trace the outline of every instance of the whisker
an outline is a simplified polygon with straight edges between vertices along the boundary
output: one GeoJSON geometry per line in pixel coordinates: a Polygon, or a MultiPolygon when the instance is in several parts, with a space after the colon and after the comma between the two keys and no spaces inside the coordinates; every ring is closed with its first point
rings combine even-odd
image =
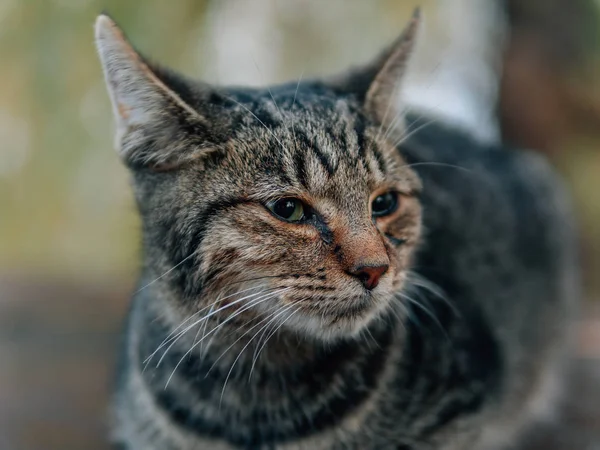
{"type": "Polygon", "coordinates": [[[229,283],[229,286],[252,281],[256,281],[266,279],[282,278],[294,276],[293,275],[292,273],[284,273],[286,274],[275,275],[263,276],[233,281],[229,283]]]}
{"type": "MultiPolygon", "coordinates": [[[[382,141],[386,141],[392,133],[396,131],[397,125],[404,124],[404,120],[406,116],[410,109],[408,105],[406,105],[398,112],[387,128],[386,131],[381,139],[382,141]]],[[[425,115],[422,114],[414,120],[415,123],[419,122],[425,115]]],[[[407,132],[404,129],[403,132],[407,132]]]]}
{"type": "MultiPolygon", "coordinates": [[[[247,305],[242,309],[229,316],[226,320],[216,326],[207,334],[202,337],[198,342],[194,342],[188,351],[181,357],[167,381],[165,388],[166,389],[168,385],[176,370],[179,366],[192,351],[197,346],[202,344],[206,337],[213,335],[223,326],[230,321],[247,310],[257,305],[268,298],[267,296],[258,299],[250,301],[248,305],[247,305]]],[[[166,355],[172,346],[166,349],[157,365],[158,366],[166,355]]]]}
{"type": "MultiPolygon", "coordinates": [[[[189,349],[180,359],[169,377],[165,386],[165,390],[179,365],[184,361],[187,356],[191,354],[192,350],[199,345],[201,345],[205,338],[217,332],[220,328],[233,319],[247,310],[268,299],[268,295],[258,299],[250,301],[248,305],[247,305],[242,309],[229,316],[226,320],[216,326],[207,334],[201,338],[199,342],[194,342],[192,346],[189,349]]],[[[157,366],[161,363],[162,359],[164,358],[171,347],[171,345],[165,352],[162,356],[157,366]]]]}
{"type": "Polygon", "coordinates": [[[295,103],[296,99],[299,88],[301,82],[303,77],[304,72],[303,70],[299,77],[297,85],[295,91],[292,104],[292,110],[295,103]]]}
{"type": "Polygon", "coordinates": [[[405,108],[400,112],[396,116],[390,123],[382,137],[379,134],[377,137],[377,141],[381,140],[385,142],[389,138],[390,134],[394,133],[397,129],[398,125],[404,122],[405,116],[407,109],[405,108]]]}
{"type": "Polygon", "coordinates": [[[282,148],[284,150],[289,151],[277,137],[271,129],[267,127],[261,119],[257,117],[255,113],[254,113],[244,105],[236,100],[228,96],[224,97],[235,103],[244,109],[258,121],[271,135],[282,148]]]}
{"type": "Polygon", "coordinates": [[[442,289],[437,285],[426,278],[420,274],[414,271],[408,271],[408,280],[409,284],[418,288],[421,288],[426,290],[444,302],[452,311],[456,316],[460,317],[461,314],[442,289]]]}
{"type": "Polygon", "coordinates": [[[420,125],[415,127],[411,130],[405,134],[400,137],[397,141],[392,144],[392,147],[397,147],[408,140],[412,136],[426,127],[438,121],[437,119],[431,119],[420,125]]]}
{"type": "Polygon", "coordinates": [[[272,100],[282,119],[283,121],[283,115],[272,93],[271,89],[269,85],[266,81],[262,72],[261,72],[255,59],[252,55],[251,57],[254,65],[262,80],[262,82],[267,89],[272,100]]]}
{"type": "MultiPolygon", "coordinates": [[[[242,301],[246,300],[255,296],[260,295],[268,291],[260,291],[260,292],[243,297],[243,298],[224,306],[208,314],[191,325],[181,332],[179,334],[176,339],[172,341],[168,348],[164,352],[157,364],[157,368],[168,352],[179,339],[188,331],[195,326],[201,322],[206,320],[220,311],[228,308],[242,301]]],[[[259,297],[259,299],[251,299],[250,304],[265,297],[259,297]]],[[[249,308],[241,309],[240,313],[244,311],[249,308]]]]}
{"type": "MultiPolygon", "coordinates": [[[[146,358],[144,361],[145,364],[143,370],[145,370],[149,361],[156,353],[161,348],[168,343],[169,339],[176,334],[179,329],[184,326],[184,324],[190,321],[196,316],[210,308],[211,312],[212,312],[214,305],[233,296],[255,289],[259,289],[259,287],[254,286],[221,298],[219,294],[216,301],[202,308],[187,318],[170,333],[161,343],[154,353],[146,358]]],[[[249,278],[235,281],[228,284],[230,286],[237,284],[266,279],[281,278],[292,276],[294,274],[288,273],[284,274],[249,278]]],[[[209,348],[215,336],[214,334],[206,346],[206,350],[209,348]]],[[[208,322],[204,321],[203,334],[204,336],[208,322]]],[[[202,343],[200,353],[203,354],[203,349],[204,345],[202,343]]],[[[196,340],[200,331],[199,327],[195,339],[196,340]]]]}
{"type": "Polygon", "coordinates": [[[395,308],[400,308],[405,317],[409,320],[409,312],[407,308],[400,302],[399,301],[397,302],[392,302],[391,308],[390,309],[391,313],[395,316],[398,321],[398,323],[402,326],[404,331],[406,332],[407,330],[404,320],[400,314],[395,308]]]}
{"type": "MultiPolygon", "coordinates": [[[[198,327],[195,338],[194,337],[193,345],[195,344],[198,338],[201,329],[202,331],[202,337],[204,338],[207,329],[208,321],[204,321],[204,323],[202,327],[198,327]]],[[[202,358],[203,356],[204,344],[203,342],[200,346],[199,352],[202,358]]],[[[214,305],[212,305],[209,311],[209,313],[213,311],[214,307],[214,305]]]]}
{"type": "MultiPolygon", "coordinates": [[[[215,304],[235,295],[237,295],[248,290],[244,290],[236,293],[224,298],[217,298],[217,300],[211,304],[201,309],[186,319],[171,332],[161,343],[154,352],[147,357],[143,362],[147,365],[156,353],[170,341],[182,335],[197,324],[201,322],[204,318],[211,316],[206,316],[200,319],[196,322],[185,329],[178,332],[177,330],[201,313],[204,312],[207,308],[212,307],[210,312],[212,316],[212,308],[215,304]]],[[[231,306],[238,302],[236,301],[226,306],[231,306]]],[[[261,292],[253,294],[256,295],[261,294],[259,293],[261,292]]],[[[244,298],[248,298],[252,296],[248,296],[244,298]]]]}
{"type": "MultiPolygon", "coordinates": [[[[186,357],[192,352],[194,348],[202,342],[205,338],[209,336],[236,317],[244,312],[249,309],[277,295],[290,289],[292,289],[290,287],[284,288],[274,292],[272,292],[257,300],[253,300],[250,304],[239,311],[229,316],[226,320],[215,327],[205,336],[199,341],[190,347],[188,351],[182,356],[176,365],[168,379],[165,386],[165,390],[167,388],[170,381],[174,375],[177,369],[186,357]]],[[[163,358],[168,350],[167,349],[163,355],[163,358]]]]}
{"type": "Polygon", "coordinates": [[[222,298],[218,295],[217,298],[214,302],[198,310],[198,311],[191,315],[183,321],[174,329],[168,335],[163,342],[164,343],[178,331],[182,326],[207,309],[211,308],[211,311],[216,304],[234,296],[238,295],[251,290],[257,289],[261,289],[261,287],[255,286],[234,293],[222,298]]]}
{"type": "MultiPolygon", "coordinates": [[[[260,347],[258,350],[258,352],[254,355],[252,364],[249,376],[249,380],[251,378],[253,371],[253,370],[261,352],[266,345],[267,343],[270,339],[283,325],[292,315],[299,311],[299,309],[297,309],[288,317],[268,335],[264,342],[260,347]]],[[[301,300],[299,300],[293,303],[291,304],[294,305],[298,304],[301,300]]]]}
{"type": "Polygon", "coordinates": [[[292,113],[292,128],[292,135],[294,144],[294,148],[297,152],[298,148],[297,141],[295,131],[295,122],[293,113],[293,109],[296,101],[297,95],[299,88],[304,72],[304,70],[300,75],[294,94],[292,105],[290,109],[292,113]]]}
{"type": "MultiPolygon", "coordinates": [[[[385,123],[390,110],[392,104],[399,101],[399,98],[397,96],[399,86],[401,82],[401,78],[397,78],[394,83],[394,87],[393,87],[391,95],[389,96],[389,100],[385,111],[382,119],[381,120],[375,140],[377,142],[380,136],[382,130],[385,123]]],[[[389,125],[388,128],[389,131],[389,125]]]]}
{"type": "MultiPolygon", "coordinates": [[[[375,346],[381,349],[381,347],[380,345],[369,329],[370,328],[365,328],[364,331],[365,334],[369,336],[370,339],[374,342],[375,346]]],[[[368,346],[370,351],[371,351],[371,343],[370,345],[369,339],[365,339],[365,343],[366,342],[368,346]]]]}
{"type": "Polygon", "coordinates": [[[194,251],[177,264],[158,277],[153,280],[142,287],[135,291],[132,295],[136,295],[137,294],[148,287],[152,285],[170,273],[182,264],[184,263],[196,254],[196,251],[194,251]]]}
{"type": "Polygon", "coordinates": [[[398,295],[407,300],[414,305],[426,313],[439,328],[449,342],[452,342],[448,334],[441,323],[437,317],[433,312],[418,301],[403,293],[399,292],[398,295]]]}
{"type": "MultiPolygon", "coordinates": [[[[388,128],[382,140],[384,142],[388,139],[390,135],[395,131],[397,126],[404,122],[406,115],[410,110],[410,106],[406,105],[396,116],[388,128]]],[[[430,111],[443,111],[439,108],[442,102],[439,102],[430,109],[420,114],[413,120],[411,125],[415,128],[419,125],[419,122],[426,118],[430,113],[430,111]]],[[[401,143],[408,138],[407,133],[411,133],[410,127],[406,130],[402,130],[403,132],[402,136],[399,139],[396,144],[392,145],[395,147],[401,143]]],[[[440,120],[437,118],[431,118],[427,124],[440,120]]]]}
{"type": "MultiPolygon", "coordinates": [[[[223,398],[224,393],[230,376],[237,362],[246,348],[249,346],[252,341],[252,338],[242,349],[234,361],[226,377],[222,390],[220,400],[219,407],[220,409],[223,398]]],[[[299,310],[293,310],[290,314],[286,319],[282,321],[280,325],[276,328],[274,332],[281,328],[289,318],[295,314],[299,310]]],[[[291,303],[290,307],[295,305],[295,303],[291,303]]],[[[268,340],[268,338],[265,342],[265,345],[268,340]]]]}
{"type": "MultiPolygon", "coordinates": [[[[197,320],[192,324],[188,326],[184,329],[180,331],[170,338],[167,338],[144,362],[148,361],[163,347],[170,341],[172,341],[170,347],[182,337],[185,333],[198,324],[207,319],[219,312],[230,307],[250,298],[260,295],[267,291],[263,290],[256,293],[245,296],[219,308],[217,310],[213,311],[208,314],[197,320]]],[[[224,298],[218,301],[224,301],[227,298],[224,298]]],[[[160,360],[157,365],[160,364],[160,360]]]]}
{"type": "MultiPolygon", "coordinates": [[[[384,141],[388,138],[390,133],[395,129],[399,122],[399,119],[404,119],[405,116],[410,106],[406,105],[400,111],[388,126],[384,134],[383,139],[384,141]]],[[[430,75],[432,75],[425,89],[426,91],[431,88],[431,86],[436,79],[439,74],[439,70],[441,66],[441,60],[436,65],[431,71],[430,75]]],[[[384,118],[387,116],[388,110],[392,101],[394,100],[396,86],[388,104],[384,118]]],[[[380,127],[377,136],[376,140],[377,142],[380,136],[381,126],[380,127]]],[[[440,102],[434,108],[435,110],[439,106],[440,102]]],[[[416,120],[419,120],[424,116],[420,115],[422,116],[416,120]]],[[[384,122],[382,119],[382,123],[384,122]]]]}
{"type": "Polygon", "coordinates": [[[260,344],[265,336],[269,333],[269,328],[267,327],[272,324],[273,324],[274,326],[275,322],[269,322],[268,326],[265,326],[256,334],[261,333],[261,335],[258,340],[258,344],[254,350],[253,355],[252,365],[251,367],[249,380],[251,376],[258,357],[258,352],[260,345],[260,344]]]}
{"type": "Polygon", "coordinates": [[[427,165],[443,167],[452,168],[463,171],[471,175],[479,175],[473,170],[465,167],[447,163],[430,161],[420,162],[403,165],[402,167],[410,167],[425,166],[427,165]]]}
{"type": "MultiPolygon", "coordinates": [[[[214,362],[206,373],[205,378],[206,378],[215,366],[227,352],[249,333],[258,326],[265,322],[275,318],[276,313],[278,315],[282,312],[282,308],[284,310],[290,309],[293,304],[291,304],[285,307],[276,307],[274,312],[268,315],[250,328],[240,336],[228,347],[221,354],[214,362]]],[[[253,340],[256,335],[263,329],[261,328],[250,340],[249,342],[253,340]]]]}

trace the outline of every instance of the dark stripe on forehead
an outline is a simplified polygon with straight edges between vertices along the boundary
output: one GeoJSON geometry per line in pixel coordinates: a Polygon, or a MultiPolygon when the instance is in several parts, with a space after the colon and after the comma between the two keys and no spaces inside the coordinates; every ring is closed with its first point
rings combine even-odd
{"type": "Polygon", "coordinates": [[[336,117],[335,127],[332,127],[332,139],[339,148],[340,152],[340,156],[344,156],[346,160],[353,157],[353,156],[357,150],[354,146],[353,137],[353,125],[357,111],[350,111],[350,107],[346,102],[336,104],[338,114],[336,117]]]}
{"type": "Polygon", "coordinates": [[[365,119],[361,115],[357,115],[354,124],[354,129],[356,136],[358,151],[357,165],[360,162],[368,172],[368,166],[365,159],[366,151],[366,138],[365,134],[366,126],[365,119]]]}
{"type": "MultiPolygon", "coordinates": [[[[282,155],[276,158],[274,158],[269,155],[262,155],[257,159],[259,163],[261,172],[271,178],[275,179],[279,178],[284,185],[291,185],[292,181],[285,169],[284,156],[282,155]]],[[[282,152],[289,149],[281,147],[283,143],[280,144],[277,140],[271,139],[268,143],[268,145],[275,146],[275,148],[281,148],[282,152]]]]}
{"type": "Polygon", "coordinates": [[[307,175],[306,163],[305,156],[304,152],[296,147],[294,155],[294,166],[296,178],[299,183],[306,189],[309,190],[307,175]]]}
{"type": "Polygon", "coordinates": [[[387,165],[385,159],[381,153],[376,143],[372,143],[370,146],[371,151],[378,165],[379,169],[383,174],[387,174],[387,165]]]}
{"type": "Polygon", "coordinates": [[[366,127],[363,119],[359,116],[357,116],[354,125],[354,130],[356,134],[357,143],[358,149],[358,153],[360,158],[364,158],[365,152],[365,129],[366,127]]]}
{"type": "Polygon", "coordinates": [[[348,135],[347,137],[348,129],[346,123],[344,123],[341,127],[340,125],[340,130],[337,136],[337,142],[335,143],[339,144],[340,148],[345,155],[349,154],[350,150],[348,142],[348,135]]]}
{"type": "MultiPolygon", "coordinates": [[[[323,151],[319,146],[316,140],[309,138],[304,131],[300,130],[296,130],[296,138],[300,145],[302,147],[313,152],[316,156],[320,163],[324,168],[331,177],[334,174],[335,170],[329,157],[323,151]]],[[[300,148],[299,151],[303,151],[300,148]]]]}

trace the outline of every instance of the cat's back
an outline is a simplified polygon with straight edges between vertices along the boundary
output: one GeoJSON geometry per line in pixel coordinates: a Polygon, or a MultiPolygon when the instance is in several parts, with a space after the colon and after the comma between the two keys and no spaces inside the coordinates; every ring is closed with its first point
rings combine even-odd
{"type": "MultiPolygon", "coordinates": [[[[417,132],[399,149],[408,165],[417,172],[423,183],[422,202],[424,210],[423,221],[425,232],[420,260],[427,259],[429,254],[436,255],[432,264],[454,266],[453,275],[466,280],[475,287],[479,283],[477,273],[485,280],[487,271],[501,288],[522,283],[551,285],[565,276],[576,272],[576,232],[569,198],[561,179],[544,157],[537,153],[500,144],[484,144],[459,130],[434,123],[417,132]]],[[[486,282],[480,289],[494,293],[493,286],[486,282]]],[[[549,289],[555,292],[554,296],[563,296],[564,291],[549,289]]],[[[419,127],[418,121],[409,125],[409,129],[419,127]]]]}
{"type": "MultiPolygon", "coordinates": [[[[568,352],[566,335],[579,299],[575,228],[569,201],[560,178],[542,155],[502,145],[484,145],[458,130],[433,124],[415,133],[400,149],[405,159],[419,175],[423,184],[422,196],[424,237],[422,247],[415,260],[415,271],[444,292],[445,300],[436,305],[442,325],[448,328],[450,334],[461,334],[476,326],[489,330],[489,347],[478,358],[484,365],[492,362],[489,349],[494,349],[499,376],[494,388],[501,392],[502,416],[483,437],[485,444],[495,445],[502,437],[502,428],[508,423],[543,418],[553,407],[561,392],[562,374],[568,352]]],[[[413,122],[409,129],[419,125],[413,122]]]]}

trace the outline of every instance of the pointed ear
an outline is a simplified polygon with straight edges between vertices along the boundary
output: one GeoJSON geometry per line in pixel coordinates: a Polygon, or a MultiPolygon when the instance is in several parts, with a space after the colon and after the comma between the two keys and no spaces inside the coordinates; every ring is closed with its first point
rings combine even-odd
{"type": "MultiPolygon", "coordinates": [[[[185,101],[168,85],[169,81],[174,81],[173,76],[161,70],[154,69],[137,53],[113,20],[106,15],[101,15],[96,19],[95,30],[96,44],[113,108],[117,131],[116,142],[117,149],[126,163],[132,167],[174,168],[194,157],[214,143],[209,121],[185,101]]],[[[174,85],[181,89],[182,81],[178,80],[174,85]]]]}
{"type": "Polygon", "coordinates": [[[400,87],[408,66],[418,33],[421,20],[420,10],[417,8],[414,12],[410,21],[400,36],[372,62],[345,75],[334,80],[333,84],[343,91],[356,95],[363,103],[366,114],[378,123],[385,123],[387,118],[391,119],[395,118],[394,107],[400,92],[400,87]]]}

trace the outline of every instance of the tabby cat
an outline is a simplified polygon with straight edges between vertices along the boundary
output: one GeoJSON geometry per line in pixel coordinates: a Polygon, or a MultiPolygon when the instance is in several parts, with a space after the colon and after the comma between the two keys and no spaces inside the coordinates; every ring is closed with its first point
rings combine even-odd
{"type": "Polygon", "coordinates": [[[436,121],[423,128],[423,118],[404,110],[392,101],[409,61],[420,19],[417,13],[397,41],[370,64],[336,76],[257,89],[216,87],[190,80],[147,61],[134,50],[112,19],[102,14],[96,22],[96,40],[117,123],[117,150],[130,171],[142,225],[143,269],[127,323],[115,399],[114,439],[123,449],[373,449],[432,450],[513,448],[520,434],[555,409],[566,351],[568,319],[577,296],[577,271],[571,215],[559,181],[540,156],[501,145],[486,145],[461,130],[436,121]]]}

